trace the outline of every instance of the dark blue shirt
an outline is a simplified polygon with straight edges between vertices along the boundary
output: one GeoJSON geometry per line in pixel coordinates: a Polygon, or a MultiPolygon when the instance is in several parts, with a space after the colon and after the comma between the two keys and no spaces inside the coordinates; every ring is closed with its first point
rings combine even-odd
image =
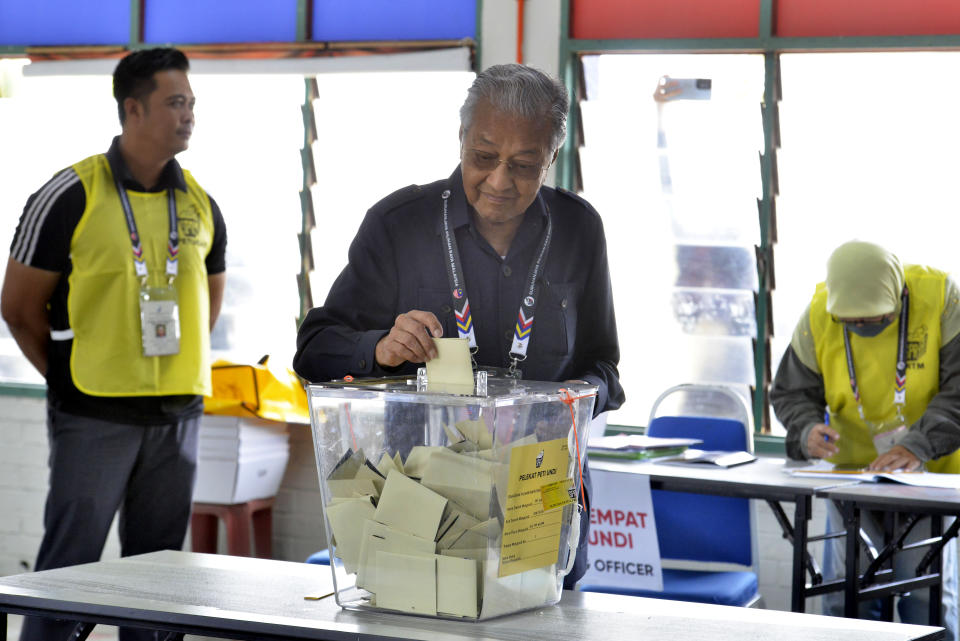
{"type": "MultiPolygon", "coordinates": [[[[308,381],[323,381],[346,376],[378,376],[398,373],[377,366],[374,355],[377,342],[388,333],[398,315],[416,309],[435,313],[448,337],[458,336],[443,244],[441,192],[449,188],[449,215],[459,249],[466,292],[470,302],[478,348],[476,359],[481,366],[508,367],[510,360],[508,354],[531,263],[543,237],[547,207],[552,218],[553,234],[542,276],[527,359],[520,365],[524,379],[547,381],[582,379],[600,387],[595,412],[617,409],[625,399],[618,375],[619,348],[603,227],[599,214],[582,198],[564,190],[542,187],[537,198],[526,212],[506,257],[502,259],[476,229],[463,189],[459,166],[448,179],[422,186],[410,186],[392,194],[369,209],[350,248],[348,264],[333,285],[323,306],[311,310],[300,328],[293,368],[308,381]]],[[[399,372],[414,373],[418,364],[406,363],[399,372]]]]}

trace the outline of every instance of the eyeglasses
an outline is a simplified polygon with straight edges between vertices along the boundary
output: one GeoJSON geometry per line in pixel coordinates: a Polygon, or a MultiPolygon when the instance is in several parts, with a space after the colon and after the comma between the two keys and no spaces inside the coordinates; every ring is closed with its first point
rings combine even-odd
{"type": "Polygon", "coordinates": [[[527,180],[537,180],[547,165],[499,159],[496,155],[476,150],[468,150],[466,157],[472,166],[478,170],[491,172],[495,171],[500,164],[505,164],[510,175],[516,179],[527,180]]]}

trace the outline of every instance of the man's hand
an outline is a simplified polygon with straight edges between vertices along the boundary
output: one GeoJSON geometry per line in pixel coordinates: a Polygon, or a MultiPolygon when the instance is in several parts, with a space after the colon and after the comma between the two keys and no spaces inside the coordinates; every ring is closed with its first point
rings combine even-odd
{"type": "Polygon", "coordinates": [[[419,310],[412,310],[404,314],[398,315],[389,333],[378,342],[375,349],[375,357],[378,364],[383,367],[396,367],[405,362],[422,363],[437,357],[437,351],[432,337],[443,337],[443,327],[433,313],[419,310]]]}
{"type": "Polygon", "coordinates": [[[808,435],[807,442],[807,451],[812,458],[827,458],[836,454],[838,450],[836,443],[839,439],[839,433],[825,424],[820,423],[813,426],[808,435]]]}
{"type": "Polygon", "coordinates": [[[869,471],[890,472],[900,470],[909,472],[917,470],[921,467],[922,463],[914,454],[904,447],[900,445],[895,445],[890,450],[876,458],[868,467],[869,471]]]}

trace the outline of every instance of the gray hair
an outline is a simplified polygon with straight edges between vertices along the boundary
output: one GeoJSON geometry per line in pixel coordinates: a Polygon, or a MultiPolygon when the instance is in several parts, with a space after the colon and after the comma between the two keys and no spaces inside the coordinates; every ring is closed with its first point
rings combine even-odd
{"type": "Polygon", "coordinates": [[[537,69],[519,64],[505,64],[488,67],[478,75],[469,89],[467,97],[460,110],[461,127],[465,133],[471,126],[476,106],[482,101],[486,101],[497,110],[530,121],[547,120],[551,127],[551,153],[564,143],[566,135],[566,123],[569,101],[566,87],[558,80],[537,69]]]}

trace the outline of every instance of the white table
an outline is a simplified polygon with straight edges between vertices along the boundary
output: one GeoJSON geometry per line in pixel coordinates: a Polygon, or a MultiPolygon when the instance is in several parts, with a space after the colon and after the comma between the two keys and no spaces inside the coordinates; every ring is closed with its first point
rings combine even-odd
{"type": "Polygon", "coordinates": [[[267,641],[286,639],[321,639],[340,641],[500,639],[517,641],[530,639],[678,641],[768,639],[779,641],[931,641],[943,638],[942,628],[680,602],[591,593],[565,592],[560,604],[478,623],[460,622],[376,612],[342,611],[331,596],[314,602],[303,598],[328,592],[332,583],[329,567],[259,559],[167,551],[123,559],[0,578],[0,611],[6,637],[6,613],[47,616],[114,625],[129,625],[222,638],[267,641]]]}
{"type": "Polygon", "coordinates": [[[782,528],[784,537],[793,544],[791,591],[791,611],[804,612],[806,598],[844,589],[843,579],[824,581],[818,563],[808,551],[807,546],[811,539],[808,534],[808,523],[812,515],[812,499],[821,492],[831,488],[856,484],[856,481],[791,476],[784,471],[792,464],[782,458],[759,457],[755,462],[725,469],[716,466],[687,464],[675,465],[643,461],[626,461],[598,458],[590,458],[590,468],[602,471],[649,475],[652,489],[765,500],[770,507],[782,528]],[[780,502],[794,503],[793,521],[791,525],[780,502]]]}

